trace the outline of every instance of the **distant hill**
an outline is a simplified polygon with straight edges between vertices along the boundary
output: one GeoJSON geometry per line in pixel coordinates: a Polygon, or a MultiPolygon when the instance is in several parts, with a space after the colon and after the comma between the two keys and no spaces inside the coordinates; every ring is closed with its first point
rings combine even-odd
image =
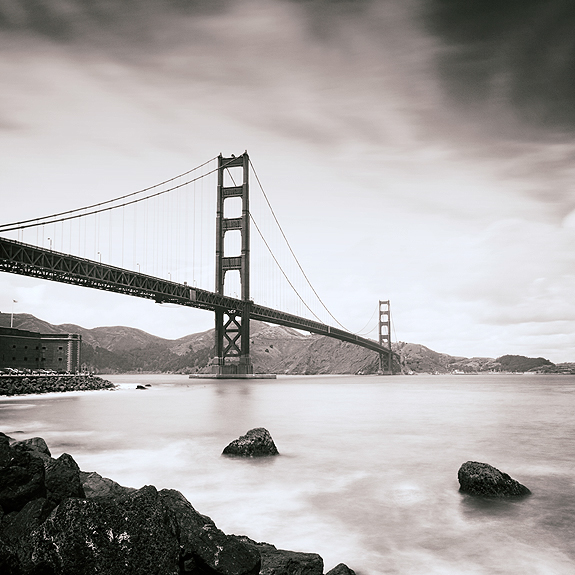
{"type": "MultiPolygon", "coordinates": [[[[44,333],[79,333],[82,337],[82,362],[88,369],[97,373],[152,372],[203,373],[210,371],[210,362],[215,354],[213,329],[172,340],[158,337],[138,329],[122,326],[113,326],[88,329],[72,324],[52,325],[29,314],[14,314],[14,327],[44,333]]],[[[251,354],[256,372],[284,374],[336,374],[376,373],[379,365],[378,354],[355,345],[318,335],[302,333],[294,329],[257,322],[251,322],[251,354]]],[[[394,366],[394,373],[439,373],[518,372],[535,371],[547,373],[575,373],[575,366],[570,364],[554,364],[546,359],[506,355],[496,359],[456,357],[434,351],[420,344],[399,342],[391,346],[398,357],[394,366]]],[[[10,314],[0,314],[0,327],[10,327],[10,314]]]]}

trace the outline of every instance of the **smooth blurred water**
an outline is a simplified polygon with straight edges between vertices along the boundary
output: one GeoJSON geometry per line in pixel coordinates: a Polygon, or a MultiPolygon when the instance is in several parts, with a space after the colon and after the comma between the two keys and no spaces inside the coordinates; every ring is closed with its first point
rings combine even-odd
{"type": "Polygon", "coordinates": [[[209,515],[224,532],[242,534],[288,549],[319,553],[324,558],[326,571],[342,561],[361,574],[441,575],[572,575],[575,571],[575,378],[571,376],[523,376],[505,375],[384,377],[372,376],[281,377],[274,381],[224,382],[193,380],[177,375],[110,376],[109,380],[122,385],[122,390],[0,399],[0,430],[16,438],[44,436],[54,456],[70,452],[84,471],[95,471],[128,486],[152,485],[179,489],[201,513],[209,515]],[[534,495],[521,501],[479,501],[458,493],[457,470],[467,459],[490,463],[529,487],[534,495]],[[269,460],[232,460],[219,456],[229,442],[253,427],[266,427],[271,433],[282,456],[269,460]],[[145,391],[134,389],[137,383],[153,385],[145,391]]]}

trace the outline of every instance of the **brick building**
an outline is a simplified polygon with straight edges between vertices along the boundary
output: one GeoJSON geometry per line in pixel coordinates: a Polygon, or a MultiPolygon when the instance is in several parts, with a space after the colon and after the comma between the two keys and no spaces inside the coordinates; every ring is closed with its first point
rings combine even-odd
{"type": "Polygon", "coordinates": [[[11,368],[36,370],[40,369],[76,373],[80,368],[80,356],[81,336],[77,334],[42,334],[25,330],[0,327],[0,368],[11,368]]]}

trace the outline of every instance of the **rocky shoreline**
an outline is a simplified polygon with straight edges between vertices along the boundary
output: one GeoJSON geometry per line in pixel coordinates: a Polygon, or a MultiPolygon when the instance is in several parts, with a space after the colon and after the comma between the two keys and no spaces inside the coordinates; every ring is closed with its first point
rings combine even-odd
{"type": "MultiPolygon", "coordinates": [[[[281,550],[267,543],[258,543],[245,536],[225,535],[209,517],[199,514],[179,491],[145,486],[140,489],[126,488],[94,472],[82,472],[72,457],[64,453],[55,460],[42,437],[17,442],[0,432],[0,572],[4,575],[145,575],[322,575],[324,570],[323,560],[318,554],[281,550]]],[[[326,575],[356,575],[342,562],[326,575]]]]}
{"type": "Polygon", "coordinates": [[[114,389],[116,386],[110,382],[97,376],[80,374],[82,375],[13,375],[0,377],[0,396],[7,396],[31,394],[40,394],[54,392],[79,391],[110,389],[114,389]]]}

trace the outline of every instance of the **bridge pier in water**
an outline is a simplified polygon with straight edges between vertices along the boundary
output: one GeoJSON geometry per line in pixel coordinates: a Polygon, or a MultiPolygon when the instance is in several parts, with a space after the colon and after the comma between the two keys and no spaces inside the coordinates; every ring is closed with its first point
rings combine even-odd
{"type": "Polygon", "coordinates": [[[224,158],[220,153],[218,160],[217,204],[216,213],[216,265],[215,290],[217,294],[224,295],[225,276],[228,271],[237,270],[240,276],[242,309],[216,309],[215,317],[216,356],[211,368],[217,378],[244,378],[253,376],[253,366],[250,355],[250,249],[249,180],[249,157],[247,151],[238,157],[224,158]],[[225,243],[225,233],[231,230],[238,230],[241,235],[241,252],[239,256],[226,256],[224,247],[225,243]],[[232,198],[240,198],[242,204],[240,217],[225,217],[225,202],[232,198]],[[231,185],[225,185],[225,171],[231,168],[241,168],[241,182],[237,182],[232,178],[231,185]]]}
{"type": "Polygon", "coordinates": [[[378,323],[379,327],[379,345],[388,349],[388,353],[386,354],[380,352],[379,357],[379,368],[378,373],[388,375],[393,375],[393,355],[391,347],[391,325],[390,304],[389,300],[383,301],[379,300],[379,319],[378,323]]]}

